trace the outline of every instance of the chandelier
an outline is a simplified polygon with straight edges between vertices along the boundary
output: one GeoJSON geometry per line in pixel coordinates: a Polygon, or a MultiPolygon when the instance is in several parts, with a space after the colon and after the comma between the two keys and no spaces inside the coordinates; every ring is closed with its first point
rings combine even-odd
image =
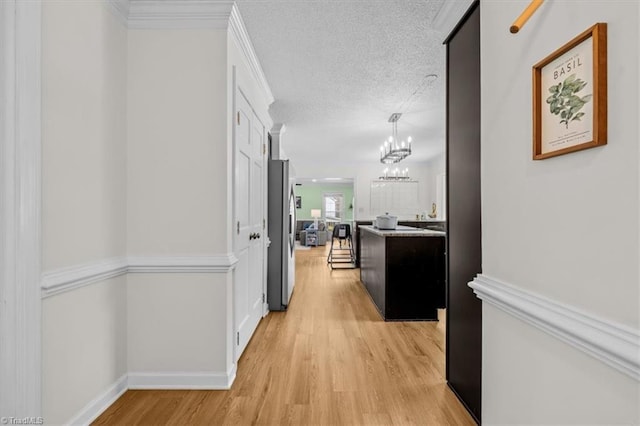
{"type": "Polygon", "coordinates": [[[383,170],[383,175],[378,178],[381,180],[392,180],[397,181],[410,180],[409,171],[408,167],[402,170],[396,167],[394,170],[389,170],[388,167],[383,170]]]}
{"type": "Polygon", "coordinates": [[[409,136],[406,142],[404,140],[400,141],[397,135],[397,122],[402,114],[400,113],[393,113],[388,120],[392,125],[392,134],[384,143],[380,148],[380,162],[384,164],[398,163],[410,155],[411,155],[411,146],[412,138],[409,136]]]}

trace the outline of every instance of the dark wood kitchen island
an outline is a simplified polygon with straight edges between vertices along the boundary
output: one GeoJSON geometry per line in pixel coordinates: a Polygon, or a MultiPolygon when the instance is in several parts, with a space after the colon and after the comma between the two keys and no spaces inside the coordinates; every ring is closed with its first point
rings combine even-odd
{"type": "Polygon", "coordinates": [[[361,280],[384,320],[437,320],[437,309],[445,307],[445,233],[441,232],[404,226],[398,226],[396,230],[380,230],[372,226],[360,225],[361,258],[360,271],[361,280]]]}

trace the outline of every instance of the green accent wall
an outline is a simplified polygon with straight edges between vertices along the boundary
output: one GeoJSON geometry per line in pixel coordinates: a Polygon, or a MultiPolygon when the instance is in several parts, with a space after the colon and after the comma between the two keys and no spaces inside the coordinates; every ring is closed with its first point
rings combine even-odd
{"type": "Polygon", "coordinates": [[[296,196],[301,196],[302,207],[296,210],[297,220],[314,220],[311,216],[311,209],[322,209],[322,198],[325,193],[342,193],[344,198],[345,207],[344,214],[345,214],[344,221],[353,221],[353,214],[354,210],[352,205],[353,201],[353,184],[343,185],[328,185],[304,184],[301,186],[295,186],[294,192],[296,196]],[[348,208],[351,204],[352,208],[348,208]]]}

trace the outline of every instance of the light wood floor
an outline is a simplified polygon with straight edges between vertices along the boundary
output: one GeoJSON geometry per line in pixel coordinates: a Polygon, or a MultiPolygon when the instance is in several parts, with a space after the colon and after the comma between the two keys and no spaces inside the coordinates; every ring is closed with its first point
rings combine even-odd
{"type": "Polygon", "coordinates": [[[474,425],[473,421],[446,385],[444,378],[444,332],[442,322],[402,322],[386,323],[382,321],[359,280],[359,270],[330,270],[326,263],[326,248],[320,247],[307,250],[297,250],[296,288],[287,313],[271,313],[263,319],[240,361],[236,380],[231,391],[128,391],[94,422],[98,425],[170,424],[179,425],[195,424],[332,425],[474,425]]]}

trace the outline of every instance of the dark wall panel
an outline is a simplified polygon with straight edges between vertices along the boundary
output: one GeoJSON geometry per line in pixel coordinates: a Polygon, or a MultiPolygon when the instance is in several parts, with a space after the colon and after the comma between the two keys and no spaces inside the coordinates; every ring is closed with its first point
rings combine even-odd
{"type": "Polygon", "coordinates": [[[448,383],[476,419],[480,421],[481,415],[482,315],[481,302],[467,285],[481,270],[481,207],[480,166],[480,8],[477,1],[447,40],[447,259],[448,292],[447,297],[447,358],[446,362],[448,383]]]}

